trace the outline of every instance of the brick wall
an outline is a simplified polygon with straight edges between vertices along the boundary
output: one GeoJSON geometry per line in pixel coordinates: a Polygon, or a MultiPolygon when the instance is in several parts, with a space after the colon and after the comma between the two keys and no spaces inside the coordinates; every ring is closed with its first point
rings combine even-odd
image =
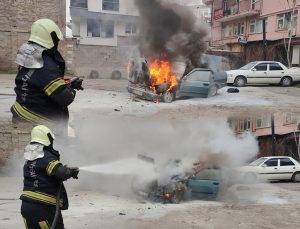
{"type": "Polygon", "coordinates": [[[13,126],[10,119],[1,119],[0,124],[0,166],[4,165],[8,160],[10,158],[18,158],[22,156],[24,151],[25,146],[29,143],[30,139],[30,130],[25,128],[20,128],[18,129],[13,127],[13,126]]]}
{"type": "Polygon", "coordinates": [[[0,3],[0,70],[15,70],[17,66],[14,62],[18,48],[22,44],[28,40],[32,23],[38,19],[43,18],[49,18],[56,22],[64,33],[65,27],[66,16],[65,14],[66,4],[65,0],[1,0],[0,3]]]}

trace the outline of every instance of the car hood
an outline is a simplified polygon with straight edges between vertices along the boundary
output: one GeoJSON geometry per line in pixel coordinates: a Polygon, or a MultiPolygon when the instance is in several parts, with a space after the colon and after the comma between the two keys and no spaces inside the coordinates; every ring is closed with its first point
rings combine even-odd
{"type": "Polygon", "coordinates": [[[237,70],[232,70],[226,71],[227,75],[230,74],[234,74],[246,71],[248,70],[244,70],[236,69],[237,70]]]}
{"type": "Polygon", "coordinates": [[[259,166],[253,166],[245,165],[247,166],[242,166],[237,169],[238,171],[243,172],[253,172],[257,171],[258,167],[259,166]]]}

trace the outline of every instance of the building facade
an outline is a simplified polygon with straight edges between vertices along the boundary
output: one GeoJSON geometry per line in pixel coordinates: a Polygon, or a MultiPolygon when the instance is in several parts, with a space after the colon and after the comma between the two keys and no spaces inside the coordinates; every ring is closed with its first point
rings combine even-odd
{"type": "Polygon", "coordinates": [[[138,12],[134,4],[134,0],[70,0],[70,12],[72,23],[72,36],[76,43],[73,48],[72,53],[72,70],[76,75],[89,77],[94,77],[93,74],[101,78],[111,78],[116,71],[119,76],[126,77],[128,60],[136,43],[138,31],[138,12]]]}
{"type": "Polygon", "coordinates": [[[300,62],[300,24],[298,15],[298,11],[300,7],[300,0],[206,0],[206,4],[211,4],[212,10],[212,35],[211,46],[221,49],[227,50],[232,52],[243,53],[245,62],[257,60],[275,60],[280,61],[287,65],[290,61],[290,65],[299,66],[300,62]],[[290,52],[285,51],[290,47],[290,52]],[[265,43],[263,41],[265,37],[265,43]]]}
{"type": "Polygon", "coordinates": [[[190,8],[193,13],[197,19],[209,24],[211,23],[211,7],[210,7],[204,3],[206,2],[202,0],[179,0],[179,4],[184,5],[190,8]]]}
{"type": "Polygon", "coordinates": [[[29,39],[30,31],[32,23],[36,20],[42,18],[49,18],[56,22],[64,32],[66,18],[65,5],[65,0],[1,0],[0,5],[0,70],[4,71],[11,70],[16,70],[17,66],[15,62],[17,51],[21,45],[29,39]]]}
{"type": "Polygon", "coordinates": [[[272,138],[272,115],[264,115],[253,117],[234,117],[229,119],[229,123],[231,127],[237,135],[241,135],[247,132],[251,132],[256,136],[259,143],[259,156],[273,156],[272,149],[272,144],[274,140],[275,149],[274,156],[290,156],[298,160],[299,160],[299,153],[300,121],[300,114],[292,113],[287,113],[283,114],[274,114],[274,133],[272,138]]]}

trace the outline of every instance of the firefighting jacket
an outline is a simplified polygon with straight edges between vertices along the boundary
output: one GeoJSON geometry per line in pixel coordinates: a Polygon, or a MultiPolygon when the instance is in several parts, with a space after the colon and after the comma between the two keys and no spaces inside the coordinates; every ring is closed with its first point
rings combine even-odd
{"type": "Polygon", "coordinates": [[[40,68],[27,68],[21,65],[15,80],[16,88],[15,86],[16,97],[16,101],[11,108],[11,111],[16,118],[38,124],[43,124],[55,121],[64,121],[68,119],[68,115],[67,106],[73,102],[75,95],[75,91],[68,86],[63,79],[65,67],[64,61],[58,51],[54,52],[51,50],[46,50],[42,52],[43,66],[40,68]]]}
{"type": "Polygon", "coordinates": [[[62,182],[68,178],[63,178],[60,174],[60,168],[64,167],[59,160],[60,156],[59,152],[55,150],[50,146],[43,146],[40,148],[41,145],[31,145],[35,151],[39,150],[43,152],[35,152],[34,160],[26,160],[23,168],[24,182],[24,187],[20,199],[24,201],[38,203],[48,205],[56,205],[56,198],[60,185],[62,186],[60,193],[60,207],[64,210],[68,208],[68,199],[66,191],[62,182]]]}

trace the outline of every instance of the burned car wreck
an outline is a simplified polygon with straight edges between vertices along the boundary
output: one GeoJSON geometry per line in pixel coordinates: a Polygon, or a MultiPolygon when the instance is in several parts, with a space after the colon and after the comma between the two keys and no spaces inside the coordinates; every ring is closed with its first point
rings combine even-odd
{"type": "Polygon", "coordinates": [[[226,75],[215,74],[213,71],[207,68],[194,68],[186,74],[172,70],[171,62],[167,60],[155,60],[148,64],[146,59],[140,58],[137,60],[131,61],[128,68],[129,75],[128,79],[129,83],[127,88],[128,92],[133,94],[142,99],[170,103],[177,98],[207,98],[216,95],[218,90],[224,86],[226,82],[226,75]]]}
{"type": "MultiPolygon", "coordinates": [[[[163,167],[170,172],[164,177],[160,177],[154,180],[143,183],[138,180],[134,180],[132,184],[132,188],[135,194],[146,199],[147,200],[155,202],[177,204],[183,201],[196,199],[201,200],[216,200],[220,189],[221,171],[219,168],[210,166],[201,161],[193,164],[193,168],[188,172],[182,170],[182,160],[169,160],[165,166],[163,167]]],[[[143,155],[139,155],[138,157],[151,163],[155,163],[154,159],[147,157],[143,155]]]]}

